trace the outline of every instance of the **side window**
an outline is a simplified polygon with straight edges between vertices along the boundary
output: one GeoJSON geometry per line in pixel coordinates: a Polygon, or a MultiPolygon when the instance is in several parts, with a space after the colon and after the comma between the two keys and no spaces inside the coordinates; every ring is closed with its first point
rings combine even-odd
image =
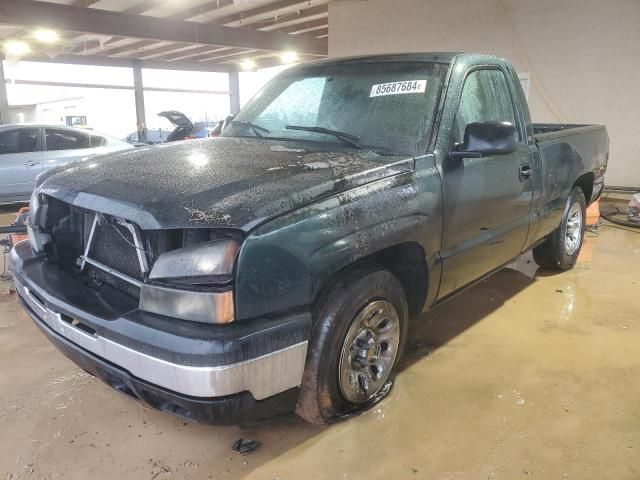
{"type": "Polygon", "coordinates": [[[98,135],[92,135],[90,136],[91,140],[91,147],[97,147],[104,146],[108,143],[107,142],[105,138],[98,135]]]}
{"type": "Polygon", "coordinates": [[[20,128],[17,129],[0,132],[0,154],[17,153],[24,153],[36,151],[37,145],[37,129],[29,128],[20,128]]]}
{"type": "Polygon", "coordinates": [[[90,148],[90,138],[88,134],[62,129],[47,128],[45,132],[46,136],[46,145],[48,151],[79,149],[90,148]]]}
{"type": "Polygon", "coordinates": [[[504,74],[500,70],[488,69],[486,70],[477,70],[469,74],[465,80],[453,132],[454,142],[458,143],[463,139],[465,128],[470,123],[476,122],[493,121],[508,122],[516,125],[513,103],[504,74]]]}

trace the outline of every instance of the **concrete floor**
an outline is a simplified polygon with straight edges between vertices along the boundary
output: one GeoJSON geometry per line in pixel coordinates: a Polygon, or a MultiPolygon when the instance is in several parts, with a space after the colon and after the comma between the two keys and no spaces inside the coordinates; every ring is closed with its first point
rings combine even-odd
{"type": "Polygon", "coordinates": [[[504,270],[414,322],[408,352],[390,397],[366,414],[326,428],[313,427],[291,418],[247,430],[188,424],[170,415],[146,409],[84,373],[51,347],[19,307],[14,295],[0,296],[0,479],[28,478],[211,479],[372,479],[376,478],[499,479],[535,478],[554,479],[636,479],[640,478],[640,235],[604,225],[597,236],[588,234],[578,267],[569,272],[551,275],[537,271],[527,255],[518,261],[515,269],[504,270]],[[239,436],[259,440],[263,446],[248,456],[239,456],[230,447],[239,436]]]}

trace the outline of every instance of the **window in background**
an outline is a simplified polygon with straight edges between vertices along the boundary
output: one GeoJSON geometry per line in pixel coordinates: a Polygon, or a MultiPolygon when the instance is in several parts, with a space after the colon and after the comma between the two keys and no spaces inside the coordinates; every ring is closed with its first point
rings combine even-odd
{"type": "Polygon", "coordinates": [[[17,129],[0,132],[0,154],[35,152],[37,145],[37,129],[33,128],[19,128],[17,129]]]}
{"type": "Polygon", "coordinates": [[[143,69],[142,73],[145,92],[145,112],[147,129],[165,131],[170,133],[175,127],[165,118],[157,116],[160,112],[172,110],[180,112],[185,116],[202,131],[214,127],[217,121],[225,118],[229,112],[228,77],[227,73],[203,72],[193,72],[166,70],[143,69]]]}
{"type": "Polygon", "coordinates": [[[90,135],[80,132],[76,132],[64,129],[52,129],[48,128],[45,130],[46,146],[47,151],[51,151],[77,149],[91,148],[90,135]]]}
{"type": "Polygon", "coordinates": [[[83,127],[118,138],[122,138],[136,130],[136,120],[134,94],[133,90],[32,85],[7,83],[7,87],[10,104],[24,104],[28,103],[33,105],[33,112],[26,121],[32,123],[67,126],[67,117],[73,117],[80,120],[84,120],[83,127]]]}
{"type": "Polygon", "coordinates": [[[262,89],[264,85],[281,72],[291,67],[293,65],[283,65],[279,66],[262,69],[255,72],[240,72],[239,76],[240,98],[241,106],[243,106],[257,94],[262,89]]]}
{"type": "Polygon", "coordinates": [[[66,116],[66,125],[69,126],[75,127],[76,126],[82,126],[87,125],[87,117],[83,115],[69,115],[71,116],[66,116]]]}
{"type": "MultiPolygon", "coordinates": [[[[14,64],[4,63],[6,77],[10,80],[21,80],[21,84],[8,81],[7,87],[10,105],[24,105],[30,109],[14,114],[15,120],[52,125],[78,125],[119,138],[124,138],[135,134],[137,130],[132,69],[119,67],[102,67],[21,61],[14,64]],[[39,82],[43,79],[53,82],[76,82],[80,84],[108,84],[128,89],[92,88],[69,86],[52,86],[27,83],[31,81],[39,82]]],[[[152,135],[157,143],[164,140],[174,128],[167,120],[157,116],[161,111],[172,110],[182,111],[193,123],[203,122],[210,128],[215,128],[218,121],[224,119],[230,113],[228,75],[224,73],[143,69],[143,84],[145,88],[146,124],[148,131],[157,130],[157,134],[152,135]]],[[[242,73],[240,91],[243,103],[258,90],[283,67],[242,73]]]]}

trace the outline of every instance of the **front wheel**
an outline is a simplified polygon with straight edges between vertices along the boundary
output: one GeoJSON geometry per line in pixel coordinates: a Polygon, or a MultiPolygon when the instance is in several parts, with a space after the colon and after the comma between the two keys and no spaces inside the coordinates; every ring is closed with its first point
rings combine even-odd
{"type": "Polygon", "coordinates": [[[307,421],[317,424],[327,423],[347,413],[365,408],[388,393],[387,383],[402,354],[407,334],[408,308],[403,288],[395,276],[382,268],[372,265],[355,268],[341,276],[317,304],[314,313],[314,324],[296,413],[307,421]]]}
{"type": "Polygon", "coordinates": [[[537,264],[544,268],[554,270],[567,270],[575,266],[582,244],[585,230],[586,208],[586,202],[584,194],[580,187],[574,187],[569,196],[560,226],[541,244],[533,249],[533,256],[537,264]]]}

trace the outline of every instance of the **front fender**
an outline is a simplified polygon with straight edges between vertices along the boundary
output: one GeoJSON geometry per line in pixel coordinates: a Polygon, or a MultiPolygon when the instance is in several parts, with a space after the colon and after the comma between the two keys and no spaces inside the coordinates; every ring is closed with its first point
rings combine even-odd
{"type": "Polygon", "coordinates": [[[364,185],[297,210],[257,228],[245,241],[238,258],[236,278],[236,311],[238,320],[309,305],[328,280],[338,271],[354,262],[390,246],[413,241],[419,243],[425,252],[438,253],[441,239],[440,181],[435,167],[416,172],[403,173],[364,185]]]}

